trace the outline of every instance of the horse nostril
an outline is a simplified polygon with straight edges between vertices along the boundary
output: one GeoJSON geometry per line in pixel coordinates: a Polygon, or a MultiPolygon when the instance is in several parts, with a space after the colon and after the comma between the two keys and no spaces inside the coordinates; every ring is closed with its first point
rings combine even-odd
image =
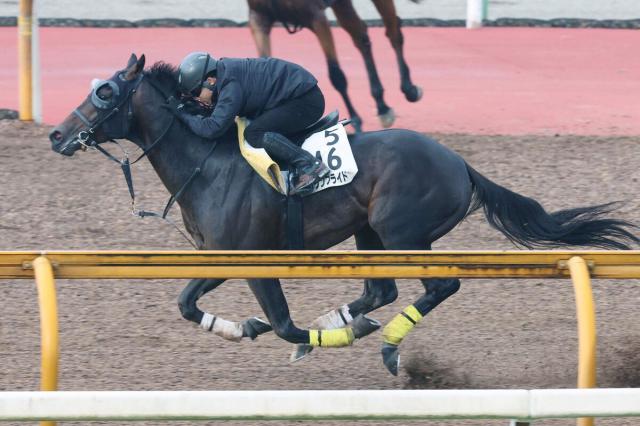
{"type": "Polygon", "coordinates": [[[61,132],[57,130],[53,130],[49,135],[50,140],[54,143],[62,141],[62,139],[63,137],[61,132]]]}

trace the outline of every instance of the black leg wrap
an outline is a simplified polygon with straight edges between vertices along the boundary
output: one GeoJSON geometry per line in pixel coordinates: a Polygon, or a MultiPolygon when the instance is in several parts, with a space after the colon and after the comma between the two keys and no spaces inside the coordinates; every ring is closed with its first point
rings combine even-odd
{"type": "Polygon", "coordinates": [[[399,375],[398,374],[400,362],[400,357],[398,351],[398,346],[388,343],[384,343],[382,347],[381,352],[384,364],[388,371],[395,376],[399,375]]]}
{"type": "Polygon", "coordinates": [[[252,340],[256,339],[258,335],[268,332],[273,330],[270,324],[267,323],[256,317],[254,317],[247,320],[242,323],[243,333],[243,337],[248,337],[252,340]]]}
{"type": "Polygon", "coordinates": [[[381,327],[381,323],[378,321],[367,317],[360,313],[352,322],[352,330],[356,339],[358,339],[368,335],[379,329],[381,327]]]}

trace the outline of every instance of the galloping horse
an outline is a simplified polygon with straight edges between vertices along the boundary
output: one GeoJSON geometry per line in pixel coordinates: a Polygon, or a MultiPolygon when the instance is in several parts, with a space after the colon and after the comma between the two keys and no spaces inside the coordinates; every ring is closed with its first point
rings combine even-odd
{"type": "MultiPolygon", "coordinates": [[[[335,89],[341,94],[356,131],[361,131],[361,119],[355,110],[347,93],[347,80],[338,62],[337,55],[329,23],[325,14],[325,7],[331,7],[340,25],[348,32],[357,48],[363,56],[369,79],[371,94],[375,100],[379,118],[383,127],[390,127],[395,119],[395,113],[383,100],[383,88],[374,61],[366,24],[358,15],[354,8],[351,0],[247,0],[250,9],[249,24],[260,56],[271,56],[270,31],[275,22],[281,21],[290,34],[301,28],[308,28],[317,36],[327,61],[330,80],[335,89]]],[[[408,101],[416,103],[422,96],[422,89],[412,83],[408,66],[404,58],[403,47],[404,40],[401,30],[401,20],[396,14],[394,0],[372,0],[382,19],[386,29],[386,33],[396,54],[401,78],[401,89],[408,101]]],[[[410,0],[416,3],[420,0],[410,0]]]]}
{"type": "MultiPolygon", "coordinates": [[[[609,204],[547,213],[539,203],[493,183],[471,167],[457,154],[424,135],[408,130],[395,129],[357,134],[351,137],[352,150],[360,171],[351,184],[327,189],[304,198],[304,243],[308,249],[326,249],[354,235],[358,249],[430,249],[433,242],[447,233],[472,211],[482,207],[489,223],[515,243],[527,247],[592,246],[604,248],[627,249],[629,244],[640,240],[629,231],[635,227],[626,221],[603,217],[614,208],[609,204]]],[[[93,146],[103,150],[100,144],[111,139],[126,138],[141,148],[164,184],[180,205],[185,226],[200,249],[281,250],[286,248],[285,197],[266,184],[241,156],[235,128],[216,141],[204,140],[193,135],[164,107],[172,102],[177,93],[176,69],[162,62],[144,72],[145,57],[132,55],[126,67],[111,78],[95,85],[87,99],[49,134],[54,151],[70,157],[79,149],[93,146]]],[[[230,340],[256,337],[272,328],[279,337],[303,347],[346,346],[380,326],[363,315],[396,300],[397,290],[394,279],[366,279],[362,297],[320,317],[317,329],[302,329],[295,326],[278,279],[250,279],[248,283],[270,323],[253,318],[242,323],[231,322],[202,311],[197,306],[198,299],[224,282],[225,278],[193,279],[178,297],[182,316],[230,340]]],[[[421,279],[426,292],[388,324],[384,329],[383,362],[392,373],[398,374],[398,345],[415,324],[439,304],[459,289],[459,279],[421,279]]]]}

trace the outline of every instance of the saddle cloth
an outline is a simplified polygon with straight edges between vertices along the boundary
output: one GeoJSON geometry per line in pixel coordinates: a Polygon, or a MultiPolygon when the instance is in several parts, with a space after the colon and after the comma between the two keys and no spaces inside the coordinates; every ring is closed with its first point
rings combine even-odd
{"type": "MultiPolygon", "coordinates": [[[[312,193],[318,192],[329,187],[345,185],[351,182],[357,173],[358,169],[343,125],[339,123],[332,127],[313,134],[303,142],[302,148],[317,157],[321,156],[326,165],[330,167],[330,173],[315,184],[312,193]]],[[[242,117],[237,117],[236,121],[238,133],[238,139],[240,150],[243,156],[260,177],[279,193],[287,195],[289,191],[289,185],[288,172],[281,170],[279,165],[268,154],[263,148],[254,148],[244,138],[244,131],[249,121],[242,117]]]]}

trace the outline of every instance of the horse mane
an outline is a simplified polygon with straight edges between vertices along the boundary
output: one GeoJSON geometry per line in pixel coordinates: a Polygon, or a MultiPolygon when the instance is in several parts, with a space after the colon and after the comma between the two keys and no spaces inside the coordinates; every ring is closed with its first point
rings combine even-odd
{"type": "MultiPolygon", "coordinates": [[[[160,61],[153,64],[149,69],[144,71],[145,75],[172,92],[178,92],[178,69],[174,65],[161,61],[160,61]]],[[[220,139],[226,139],[237,140],[237,128],[234,122],[220,139]]],[[[206,140],[197,136],[192,134],[192,137],[201,140],[206,140]]],[[[240,150],[235,143],[237,150],[240,150]]]]}
{"type": "Polygon", "coordinates": [[[145,71],[145,75],[151,78],[160,84],[167,87],[170,90],[176,90],[178,82],[178,71],[176,67],[171,64],[162,61],[154,63],[151,68],[145,71]]]}

